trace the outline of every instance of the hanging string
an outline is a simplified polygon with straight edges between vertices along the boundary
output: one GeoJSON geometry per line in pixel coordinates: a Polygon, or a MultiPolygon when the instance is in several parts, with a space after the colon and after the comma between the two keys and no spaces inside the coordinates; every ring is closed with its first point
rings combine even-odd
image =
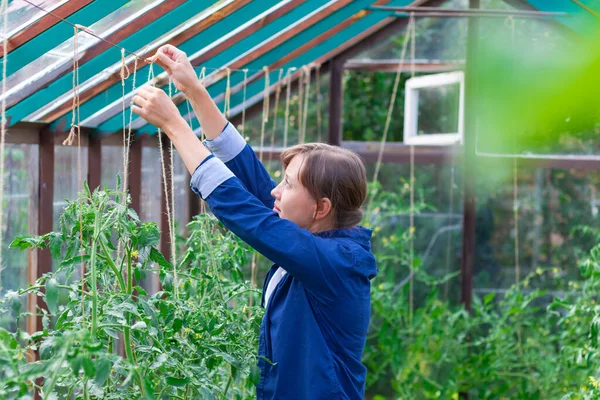
{"type": "MultiPolygon", "coordinates": [[[[409,261],[410,267],[410,287],[409,292],[410,314],[410,325],[413,326],[414,294],[414,235],[415,231],[414,216],[415,212],[414,207],[415,177],[415,161],[414,163],[415,153],[414,155],[415,148],[413,144],[410,147],[410,211],[410,236],[409,234],[410,242],[410,257],[409,261]]],[[[412,29],[411,40],[411,77],[415,77],[415,58],[416,54],[415,39],[416,37],[414,16],[411,13],[412,24],[408,27],[412,29]]]]}
{"type": "Polygon", "coordinates": [[[322,125],[321,104],[321,100],[320,77],[320,72],[321,64],[317,64],[315,68],[316,80],[316,93],[317,115],[317,141],[321,143],[322,137],[322,125]]]}
{"type": "Polygon", "coordinates": [[[2,289],[2,274],[3,268],[2,257],[2,253],[4,222],[4,209],[3,205],[4,195],[4,157],[7,119],[6,116],[6,90],[7,68],[8,24],[8,0],[2,0],[1,6],[1,10],[3,18],[4,35],[3,40],[3,49],[4,57],[2,63],[2,97],[1,106],[0,149],[0,293],[2,289]]]}
{"type": "Polygon", "coordinates": [[[293,69],[289,68],[287,72],[286,95],[285,119],[284,124],[284,129],[283,146],[284,150],[287,147],[289,127],[290,112],[291,92],[291,74],[293,69]]]}
{"type": "Polygon", "coordinates": [[[279,103],[281,91],[281,84],[284,72],[283,69],[280,69],[276,88],[275,99],[275,103],[273,115],[273,123],[272,132],[270,140],[270,147],[271,155],[270,164],[271,166],[274,160],[273,154],[274,148],[274,140],[277,127],[278,113],[279,103]]]}
{"type": "MultiPolygon", "coordinates": [[[[174,267],[174,282],[177,282],[177,273],[176,240],[175,219],[176,214],[175,205],[175,199],[174,176],[175,178],[174,169],[174,149],[172,141],[169,140],[170,173],[170,180],[171,202],[170,212],[172,213],[171,218],[169,229],[170,229],[170,239],[171,255],[172,263],[174,267]]],[[[172,82],[169,77],[168,92],[169,98],[173,97],[172,96],[172,82]]]]}
{"type": "Polygon", "coordinates": [[[263,103],[263,109],[261,130],[260,143],[259,155],[259,159],[262,163],[263,159],[264,141],[266,124],[269,120],[269,107],[270,109],[269,100],[269,96],[270,80],[269,69],[266,65],[265,67],[263,67],[265,78],[264,92],[263,103]]]}
{"type": "Polygon", "coordinates": [[[305,82],[304,105],[303,115],[302,130],[302,143],[305,141],[306,137],[307,122],[308,112],[308,106],[310,99],[310,87],[311,65],[304,67],[305,82]]]}
{"type": "Polygon", "coordinates": [[[243,71],[244,75],[243,82],[243,93],[242,112],[241,133],[242,137],[246,138],[245,137],[245,129],[246,107],[247,87],[248,73],[248,69],[244,69],[243,71]]]}
{"type": "Polygon", "coordinates": [[[229,118],[230,110],[231,88],[231,69],[227,68],[226,69],[227,74],[226,85],[224,104],[224,110],[223,112],[226,118],[229,118]]]}
{"type": "Polygon", "coordinates": [[[73,65],[73,73],[72,82],[73,90],[72,115],[71,128],[68,137],[63,141],[63,145],[72,145],[75,137],[80,135],[80,127],[78,122],[76,125],[76,117],[75,112],[79,113],[80,98],[79,97],[79,78],[78,73],[79,69],[78,52],[78,37],[79,25],[75,25],[74,29],[73,50],[74,48],[73,65]]]}
{"type": "Polygon", "coordinates": [[[303,94],[304,83],[303,82],[305,69],[303,68],[299,70],[298,85],[298,123],[297,121],[298,129],[298,144],[304,143],[303,130],[303,113],[304,93],[303,94]]]}
{"type": "MultiPolygon", "coordinates": [[[[160,156],[164,196],[167,212],[167,216],[168,228],[171,241],[171,258],[173,261],[174,285],[174,293],[176,298],[178,298],[178,283],[177,266],[174,261],[175,257],[173,249],[174,245],[173,220],[169,190],[167,184],[167,174],[164,156],[164,149],[162,139],[162,131],[159,127],[157,133],[159,142],[160,156]]],[[[155,76],[153,67],[153,63],[150,62],[148,78],[147,80],[151,85],[154,80],[155,76]]],[[[173,186],[173,176],[171,176],[171,186],[173,186]]]]}
{"type": "MultiPolygon", "coordinates": [[[[401,74],[404,64],[407,48],[411,34],[411,25],[415,22],[412,13],[408,23],[406,34],[404,38],[403,46],[399,63],[397,69],[394,84],[390,101],[383,133],[379,148],[379,150],[374,172],[372,182],[374,186],[378,180],[378,177],[383,158],[383,154],[391,122],[392,115],[400,82],[401,74]]],[[[371,196],[368,201],[367,210],[367,215],[370,216],[372,204],[373,204],[371,196]]]]}

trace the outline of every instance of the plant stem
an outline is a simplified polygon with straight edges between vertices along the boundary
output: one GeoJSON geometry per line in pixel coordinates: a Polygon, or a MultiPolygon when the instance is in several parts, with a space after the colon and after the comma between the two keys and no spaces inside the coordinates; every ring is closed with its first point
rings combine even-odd
{"type": "Polygon", "coordinates": [[[104,257],[106,260],[109,266],[115,275],[118,281],[121,288],[121,290],[126,291],[126,285],[124,280],[116,265],[112,259],[110,252],[105,243],[101,240],[100,239],[100,243],[104,253],[104,257]]]}
{"type": "Polygon", "coordinates": [[[92,302],[92,323],[91,332],[93,338],[96,334],[97,320],[97,304],[98,300],[97,279],[96,261],[97,245],[98,238],[99,234],[100,222],[100,215],[98,212],[95,217],[94,231],[93,231],[91,248],[90,261],[91,270],[92,302]]]}
{"type": "Polygon", "coordinates": [[[44,395],[43,400],[47,400],[53,389],[56,383],[61,372],[61,366],[65,358],[70,346],[66,345],[63,350],[59,359],[56,364],[58,366],[55,370],[49,385],[47,391],[44,391],[44,395]]]}
{"type": "Polygon", "coordinates": [[[230,372],[228,380],[224,391],[223,398],[226,399],[227,399],[227,393],[232,381],[232,367],[230,364],[230,372]]]}

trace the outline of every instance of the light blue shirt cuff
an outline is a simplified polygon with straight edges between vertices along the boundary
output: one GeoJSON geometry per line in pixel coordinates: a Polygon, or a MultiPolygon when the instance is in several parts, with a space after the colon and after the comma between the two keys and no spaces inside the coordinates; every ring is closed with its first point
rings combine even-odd
{"type": "Polygon", "coordinates": [[[208,149],[219,159],[225,163],[233,159],[243,150],[247,143],[234,126],[229,121],[222,133],[213,140],[204,140],[204,146],[208,149]]]}
{"type": "Polygon", "coordinates": [[[235,176],[225,165],[219,158],[212,157],[198,167],[192,176],[190,182],[191,189],[202,197],[202,199],[206,199],[217,187],[230,178],[235,176]]]}

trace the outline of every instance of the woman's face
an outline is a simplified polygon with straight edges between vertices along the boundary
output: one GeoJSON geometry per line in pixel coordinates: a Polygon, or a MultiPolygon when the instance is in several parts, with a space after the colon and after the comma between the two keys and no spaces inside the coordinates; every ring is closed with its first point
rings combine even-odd
{"type": "Polygon", "coordinates": [[[299,182],[299,175],[303,162],[304,156],[299,154],[292,159],[286,169],[282,180],[280,184],[272,190],[271,194],[275,199],[275,205],[273,210],[278,213],[281,218],[289,220],[295,223],[302,228],[310,229],[313,223],[317,208],[317,202],[303,185],[299,182]]]}

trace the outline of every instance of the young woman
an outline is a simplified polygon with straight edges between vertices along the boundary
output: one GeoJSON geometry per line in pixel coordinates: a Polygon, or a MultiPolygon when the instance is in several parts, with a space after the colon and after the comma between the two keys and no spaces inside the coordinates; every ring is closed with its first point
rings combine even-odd
{"type": "Polygon", "coordinates": [[[207,138],[204,146],[194,134],[164,91],[151,87],[142,87],[133,100],[133,111],[165,132],[173,143],[191,174],[191,188],[207,202],[215,216],[229,229],[274,263],[265,280],[262,304],[266,310],[260,329],[259,352],[260,381],[257,387],[257,399],[363,399],[367,369],[361,363],[370,317],[370,281],[377,273],[376,263],[370,249],[371,230],[358,226],[362,216],[361,208],[367,193],[365,167],[354,153],[337,147],[315,143],[293,146],[280,156],[286,172],[282,182],[276,186],[251,148],[220,112],[206,90],[200,83],[185,54],[173,46],[167,45],[159,49],[154,58],[169,74],[175,85],[190,101],[207,138]]]}

